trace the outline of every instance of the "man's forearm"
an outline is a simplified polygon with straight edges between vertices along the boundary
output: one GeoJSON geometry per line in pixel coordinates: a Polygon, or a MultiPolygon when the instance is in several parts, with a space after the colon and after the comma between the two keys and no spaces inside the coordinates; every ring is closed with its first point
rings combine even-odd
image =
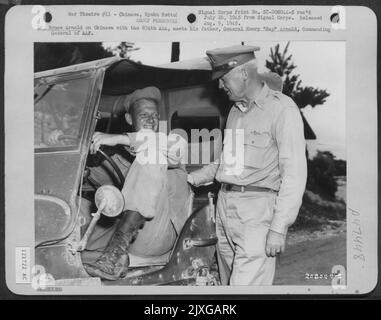
{"type": "Polygon", "coordinates": [[[92,142],[90,148],[90,152],[93,154],[98,151],[101,146],[104,145],[110,146],[121,145],[128,146],[131,144],[131,140],[129,136],[118,134],[108,134],[99,132],[95,132],[92,138],[92,142]]]}
{"type": "Polygon", "coordinates": [[[219,163],[212,163],[208,165],[207,165],[200,169],[192,172],[189,175],[192,177],[194,184],[196,187],[213,181],[215,179],[216,173],[219,167],[219,163]]]}
{"type": "Polygon", "coordinates": [[[298,214],[301,205],[306,183],[307,175],[307,161],[305,152],[306,148],[303,126],[303,122],[298,107],[296,105],[285,108],[283,112],[278,120],[276,128],[276,135],[279,153],[279,166],[281,179],[281,183],[274,212],[274,217],[270,229],[279,233],[286,234],[288,228],[295,220],[298,214]]]}
{"type": "Polygon", "coordinates": [[[293,223],[297,217],[301,205],[306,183],[307,174],[306,159],[302,153],[298,158],[292,160],[281,164],[282,181],[276,201],[274,216],[270,229],[279,233],[286,234],[289,226],[293,223]]]}
{"type": "Polygon", "coordinates": [[[127,136],[129,135],[115,135],[115,140],[117,145],[130,146],[131,142],[131,139],[127,136]]]}

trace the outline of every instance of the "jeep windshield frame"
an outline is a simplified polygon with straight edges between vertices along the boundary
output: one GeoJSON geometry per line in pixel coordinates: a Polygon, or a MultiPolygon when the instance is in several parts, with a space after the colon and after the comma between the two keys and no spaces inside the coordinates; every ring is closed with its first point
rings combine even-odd
{"type": "Polygon", "coordinates": [[[66,74],[49,76],[35,79],[34,101],[34,141],[35,153],[68,152],[79,151],[82,146],[86,128],[86,123],[91,108],[90,102],[97,74],[95,69],[66,74]]]}

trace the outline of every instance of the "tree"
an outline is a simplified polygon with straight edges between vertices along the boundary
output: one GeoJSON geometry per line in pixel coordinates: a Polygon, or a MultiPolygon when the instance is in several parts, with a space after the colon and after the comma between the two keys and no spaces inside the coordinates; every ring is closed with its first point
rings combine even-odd
{"type": "MultiPolygon", "coordinates": [[[[310,106],[313,108],[326,102],[326,98],[330,95],[327,91],[309,86],[302,86],[302,81],[299,74],[294,74],[297,67],[292,60],[292,54],[288,53],[290,43],[288,42],[283,51],[281,52],[279,43],[270,50],[270,60],[266,60],[266,67],[271,71],[276,73],[282,77],[283,81],[283,93],[292,98],[300,109],[310,106]]],[[[337,189],[337,182],[335,176],[339,172],[345,176],[345,163],[338,163],[333,154],[327,151],[323,152],[319,151],[312,160],[308,159],[308,170],[307,189],[319,194],[324,198],[330,200],[334,200],[337,189]]],[[[305,129],[310,126],[303,116],[305,129]]]]}
{"type": "Polygon", "coordinates": [[[346,168],[347,166],[346,161],[342,160],[335,160],[335,176],[346,176],[346,168]]]}
{"type": "Polygon", "coordinates": [[[119,44],[112,46],[107,47],[107,49],[115,55],[117,55],[121,57],[122,58],[124,58],[132,60],[131,57],[130,52],[135,51],[141,49],[139,48],[134,47],[134,43],[130,42],[120,42],[119,44]]]}
{"type": "Polygon", "coordinates": [[[101,42],[85,43],[72,43],[35,43],[34,48],[34,72],[58,68],[80,63],[104,58],[114,56],[112,52],[104,48],[101,42]]]}
{"type": "Polygon", "coordinates": [[[34,50],[34,71],[36,72],[63,67],[71,65],[100,59],[118,55],[119,57],[130,59],[129,52],[140,49],[134,47],[134,43],[128,42],[121,42],[112,46],[105,48],[102,42],[75,42],[71,43],[35,43],[34,50]]]}
{"type": "Polygon", "coordinates": [[[336,169],[335,157],[331,152],[327,151],[318,151],[316,155],[312,160],[308,161],[308,173],[307,188],[312,191],[319,194],[324,198],[331,200],[335,200],[335,195],[337,191],[337,182],[335,177],[336,169]]]}
{"type": "Polygon", "coordinates": [[[292,60],[292,55],[288,53],[289,41],[281,54],[279,44],[270,50],[270,56],[271,60],[266,60],[266,66],[269,70],[278,74],[283,78],[283,93],[292,98],[301,110],[302,109],[309,105],[314,108],[315,106],[324,104],[329,94],[326,90],[301,85],[300,75],[292,73],[297,67],[292,60]]]}

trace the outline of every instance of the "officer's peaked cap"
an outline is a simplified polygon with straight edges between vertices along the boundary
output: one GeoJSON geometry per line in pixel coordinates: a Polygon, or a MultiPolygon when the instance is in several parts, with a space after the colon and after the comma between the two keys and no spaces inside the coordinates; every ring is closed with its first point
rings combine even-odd
{"type": "Polygon", "coordinates": [[[260,48],[256,46],[237,45],[223,48],[219,48],[211,50],[205,51],[210,60],[213,70],[212,78],[215,79],[219,78],[234,68],[247,62],[251,60],[255,59],[255,51],[258,51],[260,48]]]}

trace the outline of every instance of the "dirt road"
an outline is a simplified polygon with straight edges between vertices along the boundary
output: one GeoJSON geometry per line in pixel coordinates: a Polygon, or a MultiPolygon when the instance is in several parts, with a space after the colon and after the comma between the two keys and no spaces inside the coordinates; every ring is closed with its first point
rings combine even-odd
{"type": "Polygon", "coordinates": [[[338,265],[346,266],[346,238],[345,233],[340,235],[334,236],[326,239],[310,240],[298,243],[288,247],[277,263],[277,268],[274,283],[274,285],[330,285],[331,281],[330,274],[333,266],[338,265]],[[317,274],[319,279],[314,279],[317,274]],[[313,279],[309,278],[313,275],[313,279]]]}

